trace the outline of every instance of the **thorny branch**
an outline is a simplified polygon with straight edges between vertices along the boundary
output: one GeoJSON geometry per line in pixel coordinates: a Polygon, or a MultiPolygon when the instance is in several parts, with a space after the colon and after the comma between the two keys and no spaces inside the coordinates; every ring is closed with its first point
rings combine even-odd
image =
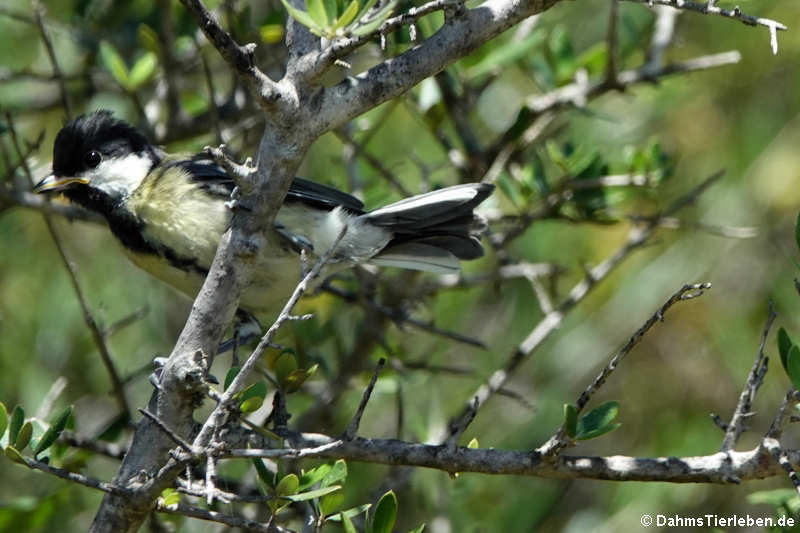
{"type": "MultiPolygon", "coordinates": [[[[679,302],[693,299],[700,296],[711,287],[711,283],[699,283],[697,284],[686,284],[673,294],[629,339],[625,345],[620,349],[587,388],[580,395],[575,405],[578,414],[580,414],[591,398],[603,385],[611,374],[615,371],[621,361],[639,342],[650,329],[658,322],[663,322],[666,312],[674,305],[679,302]]],[[[551,456],[559,453],[561,449],[569,445],[569,439],[566,432],[566,428],[563,424],[554,436],[536,451],[543,456],[551,456]]]]}
{"type": "Polygon", "coordinates": [[[462,427],[464,418],[474,417],[473,410],[479,408],[499,389],[508,381],[513,374],[550,335],[556,331],[563,321],[567,313],[586,297],[597,284],[605,278],[633,252],[645,245],[658,227],[660,217],[670,215],[692,203],[712,184],[723,175],[719,172],[706,179],[691,191],[674,202],[660,214],[653,217],[641,227],[637,225],[632,228],[626,241],[608,258],[587,272],[585,278],[575,285],[557,308],[546,314],[523,341],[511,352],[503,368],[496,370],[470,397],[468,403],[457,416],[451,419],[449,427],[462,427]]]}
{"type": "Polygon", "coordinates": [[[763,381],[767,368],[768,358],[763,354],[769,332],[776,317],[774,306],[770,301],[768,313],[757,355],[730,421],[726,426],[725,435],[720,450],[724,452],[733,449],[741,434],[745,429],[745,424],[748,417],[752,416],[751,409],[757,392],[763,381]]]}
{"type": "MultiPolygon", "coordinates": [[[[447,0],[435,0],[386,21],[376,34],[355,40],[341,39],[324,48],[303,29],[302,61],[294,61],[288,78],[274,83],[255,64],[255,45],[239,45],[200,0],[182,0],[212,44],[252,90],[264,112],[276,120],[265,125],[252,199],[258,199],[265,208],[254,214],[270,224],[303,154],[316,136],[403,92],[526,17],[546,10],[559,0],[491,0],[472,10],[447,0]],[[312,83],[341,56],[379,34],[416,21],[428,13],[448,9],[445,25],[434,35],[403,53],[333,87],[321,88],[312,83]]],[[[682,459],[585,458],[558,457],[558,463],[536,462],[530,453],[493,450],[465,450],[454,445],[446,448],[372,439],[337,440],[330,437],[286,434],[297,453],[309,457],[344,457],[356,460],[435,467],[447,470],[608,479],[646,479],[727,482],[711,471],[720,455],[682,459]]],[[[126,488],[112,491],[114,498],[106,498],[92,531],[129,531],[136,528],[154,506],[154,497],[178,472],[168,463],[159,474],[137,485],[146,466],[166,458],[166,453],[188,426],[171,428],[178,415],[190,419],[195,405],[193,397],[213,354],[191,350],[193,366],[184,364],[187,345],[179,343],[175,351],[177,363],[164,368],[162,386],[148,411],[174,435],[141,424],[124,465],[115,481],[126,488]],[[152,454],[153,462],[140,462],[136,457],[146,452],[152,454]]],[[[238,245],[257,242],[263,227],[249,219],[247,214],[237,213],[233,229],[223,240],[214,264],[181,339],[203,337],[194,344],[209,347],[223,326],[221,316],[230,316],[247,277],[238,245]],[[202,319],[217,319],[220,323],[201,329],[202,319]],[[214,299],[227,290],[225,302],[214,299]],[[221,281],[225,275],[234,278],[229,284],[221,281]]],[[[621,249],[587,274],[562,304],[548,311],[545,318],[512,355],[505,372],[474,396],[474,412],[563,320],[564,314],[581,301],[594,285],[650,236],[660,220],[653,219],[634,229],[621,249]]],[[[618,72],[616,83],[623,85],[652,80],[664,75],[725,64],[737,60],[732,56],[712,56],[659,69],[618,72]]],[[[214,448],[238,382],[229,388],[191,446],[214,460],[220,455],[214,448]]],[[[768,27],[773,35],[783,24],[716,7],[713,2],[698,4],[676,0],[646,0],[653,3],[724,16],[768,27]]],[[[733,465],[741,479],[771,474],[773,465],[763,463],[764,448],[748,452],[729,452],[724,459],[733,465]]],[[[529,110],[542,115],[562,105],[581,104],[581,96],[609,89],[608,82],[598,88],[580,81],[579,94],[565,90],[547,100],[528,100],[529,110]]],[[[234,522],[217,513],[184,507],[185,514],[261,531],[264,524],[234,522]]],[[[291,307],[305,288],[302,283],[281,315],[287,321],[291,307]]],[[[55,76],[65,97],[65,86],[52,53],[55,76]]],[[[274,332],[272,327],[251,357],[256,356],[274,332]]],[[[33,24],[34,20],[20,14],[20,20],[33,24]]],[[[268,524],[266,531],[281,530],[268,524]]]]}

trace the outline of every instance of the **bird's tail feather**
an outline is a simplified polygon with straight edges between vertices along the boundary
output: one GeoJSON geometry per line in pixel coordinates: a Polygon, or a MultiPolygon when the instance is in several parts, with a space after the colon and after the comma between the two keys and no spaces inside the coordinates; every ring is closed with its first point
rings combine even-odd
{"type": "Polygon", "coordinates": [[[484,255],[479,236],[487,228],[484,219],[473,212],[474,208],[489,196],[495,187],[491,184],[474,183],[450,187],[405,199],[363,215],[364,219],[371,224],[388,229],[393,233],[393,238],[382,251],[370,260],[372,264],[443,273],[457,272],[460,268],[459,260],[475,259],[484,255]]]}

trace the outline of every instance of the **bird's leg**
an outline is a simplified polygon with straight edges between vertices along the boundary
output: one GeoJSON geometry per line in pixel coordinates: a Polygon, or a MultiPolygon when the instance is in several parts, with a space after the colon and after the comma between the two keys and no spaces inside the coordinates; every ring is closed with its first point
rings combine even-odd
{"type": "Polygon", "coordinates": [[[238,359],[237,355],[238,347],[249,343],[255,339],[260,337],[263,330],[259,321],[251,314],[241,309],[238,309],[235,316],[234,325],[234,333],[232,338],[224,341],[219,346],[218,351],[218,355],[233,349],[232,366],[238,366],[238,359]]]}

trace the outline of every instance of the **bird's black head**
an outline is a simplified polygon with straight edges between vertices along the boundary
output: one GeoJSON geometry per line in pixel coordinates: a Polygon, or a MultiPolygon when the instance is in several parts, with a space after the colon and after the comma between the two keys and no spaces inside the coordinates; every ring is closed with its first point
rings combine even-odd
{"type": "Polygon", "coordinates": [[[62,191],[80,202],[86,194],[103,195],[112,200],[118,200],[134,190],[151,169],[160,159],[158,152],[141,132],[126,122],[114,118],[110,111],[101,110],[80,116],[68,122],[57,134],[53,150],[53,173],[35,187],[35,192],[62,191]]]}

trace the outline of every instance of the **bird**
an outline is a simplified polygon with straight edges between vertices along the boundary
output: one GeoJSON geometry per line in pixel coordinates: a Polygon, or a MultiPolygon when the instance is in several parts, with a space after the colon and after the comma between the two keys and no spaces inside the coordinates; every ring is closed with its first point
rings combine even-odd
{"type": "MultiPolygon", "coordinates": [[[[59,130],[53,145],[52,173],[35,185],[34,192],[43,194],[60,193],[72,202],[101,215],[133,264],[193,298],[198,292],[210,268],[221,237],[231,224],[234,181],[208,153],[170,154],[150,143],[144,133],[107,110],[98,110],[71,119],[59,130]]],[[[358,265],[372,265],[444,273],[459,272],[461,260],[475,259],[484,255],[480,240],[487,223],[474,209],[493,192],[493,184],[477,183],[456,185],[413,196],[368,212],[358,198],[327,185],[297,177],[292,182],[267,241],[257,254],[255,276],[240,298],[238,311],[255,318],[279,311],[301,279],[301,251],[319,257],[327,253],[341,236],[322,276],[358,265]]]]}

